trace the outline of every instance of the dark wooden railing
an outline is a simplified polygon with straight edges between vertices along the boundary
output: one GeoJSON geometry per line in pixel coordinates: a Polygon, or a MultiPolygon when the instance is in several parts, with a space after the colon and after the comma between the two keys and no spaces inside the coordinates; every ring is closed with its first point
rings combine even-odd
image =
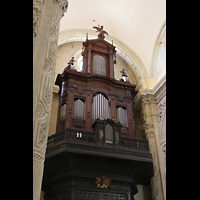
{"type": "MultiPolygon", "coordinates": [[[[95,145],[97,145],[96,138],[96,133],[92,132],[83,131],[71,129],[66,129],[64,130],[48,137],[47,148],[48,146],[48,148],[57,144],[67,142],[76,142],[84,144],[95,145]]],[[[149,153],[149,141],[147,140],[138,139],[125,137],[121,137],[121,141],[120,141],[119,145],[113,145],[122,149],[133,150],[148,151],[149,153]]]]}
{"type": "Polygon", "coordinates": [[[125,137],[121,137],[122,145],[124,148],[133,149],[148,151],[149,151],[149,141],[147,140],[137,139],[125,137]]]}

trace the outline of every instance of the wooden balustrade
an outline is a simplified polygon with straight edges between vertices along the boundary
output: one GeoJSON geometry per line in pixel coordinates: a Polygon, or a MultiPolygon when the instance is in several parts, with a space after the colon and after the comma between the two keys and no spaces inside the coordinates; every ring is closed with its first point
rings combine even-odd
{"type": "MultiPolygon", "coordinates": [[[[66,129],[61,132],[55,134],[48,137],[48,141],[47,144],[48,148],[54,145],[65,142],[74,142],[88,144],[97,145],[96,138],[96,133],[79,130],[70,129],[66,129]]],[[[120,145],[116,145],[116,147],[120,148],[121,149],[133,150],[148,151],[149,153],[149,141],[147,140],[138,139],[126,137],[121,137],[121,141],[120,145]]],[[[113,145],[114,148],[115,145],[113,145]]]]}
{"type": "Polygon", "coordinates": [[[130,149],[136,149],[138,150],[149,151],[149,144],[148,140],[136,139],[135,138],[121,137],[122,146],[125,148],[130,149]]]}

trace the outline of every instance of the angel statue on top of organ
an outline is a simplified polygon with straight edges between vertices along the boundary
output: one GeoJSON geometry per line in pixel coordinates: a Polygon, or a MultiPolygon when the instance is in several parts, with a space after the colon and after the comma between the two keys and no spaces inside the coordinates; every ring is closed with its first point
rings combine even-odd
{"type": "MultiPolygon", "coordinates": [[[[98,25],[98,26],[99,27],[95,26],[92,27],[98,30],[95,32],[99,32],[98,37],[104,39],[105,38],[104,34],[105,34],[109,35],[108,34],[104,29],[103,31],[103,26],[98,25]]],[[[93,19],[93,21],[94,21],[94,20],[93,19]]]]}

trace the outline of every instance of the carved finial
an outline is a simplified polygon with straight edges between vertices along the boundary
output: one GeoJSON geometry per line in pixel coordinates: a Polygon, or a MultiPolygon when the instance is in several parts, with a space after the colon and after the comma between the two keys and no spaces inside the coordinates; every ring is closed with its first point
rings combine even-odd
{"type": "Polygon", "coordinates": [[[71,65],[74,65],[75,59],[74,61],[74,57],[72,57],[72,58],[68,63],[67,68],[66,66],[63,72],[64,75],[64,72],[71,69],[71,65]]]}

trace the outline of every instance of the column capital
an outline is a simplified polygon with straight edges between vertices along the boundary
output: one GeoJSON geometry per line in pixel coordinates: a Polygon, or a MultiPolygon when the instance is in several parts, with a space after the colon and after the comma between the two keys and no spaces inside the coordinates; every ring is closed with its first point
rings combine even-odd
{"type": "Polygon", "coordinates": [[[58,5],[58,6],[62,11],[62,16],[64,16],[64,14],[67,10],[68,6],[68,0],[53,0],[53,3],[57,5],[58,5]]]}
{"type": "Polygon", "coordinates": [[[38,24],[42,14],[42,11],[45,0],[33,0],[33,37],[36,37],[37,35],[38,28],[38,24]]]}

